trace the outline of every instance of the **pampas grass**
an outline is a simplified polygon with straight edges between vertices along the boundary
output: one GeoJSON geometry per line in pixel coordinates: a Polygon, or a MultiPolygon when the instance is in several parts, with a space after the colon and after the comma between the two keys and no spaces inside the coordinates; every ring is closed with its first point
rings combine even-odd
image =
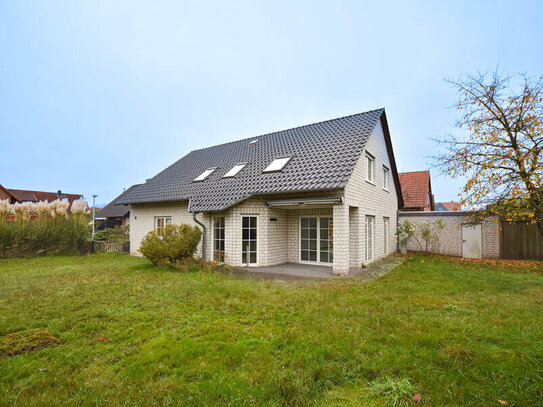
{"type": "Polygon", "coordinates": [[[74,253],[81,249],[83,243],[90,235],[90,229],[87,211],[87,203],[83,200],[74,201],[71,208],[68,200],[64,199],[50,202],[45,201],[36,203],[27,202],[11,204],[6,200],[0,202],[0,255],[14,257],[56,253],[74,253]]]}

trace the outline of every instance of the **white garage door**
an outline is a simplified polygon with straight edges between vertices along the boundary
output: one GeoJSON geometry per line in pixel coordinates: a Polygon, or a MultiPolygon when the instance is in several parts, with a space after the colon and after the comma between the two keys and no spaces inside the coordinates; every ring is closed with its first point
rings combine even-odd
{"type": "Polygon", "coordinates": [[[482,258],[482,244],[481,225],[462,225],[462,256],[466,258],[482,258]]]}

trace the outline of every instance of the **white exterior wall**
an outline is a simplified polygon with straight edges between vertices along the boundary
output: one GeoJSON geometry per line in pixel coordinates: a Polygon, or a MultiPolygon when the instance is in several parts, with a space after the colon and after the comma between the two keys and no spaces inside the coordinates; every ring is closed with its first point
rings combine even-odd
{"type": "Polygon", "coordinates": [[[366,149],[359,159],[345,189],[345,205],[351,208],[351,216],[357,218],[350,221],[350,227],[358,230],[348,232],[352,235],[351,244],[358,246],[350,250],[351,255],[350,262],[351,267],[360,267],[362,263],[367,263],[365,257],[365,245],[366,241],[365,230],[365,216],[375,216],[374,247],[374,260],[390,255],[396,251],[396,240],[394,235],[396,231],[398,207],[398,200],[387,148],[381,123],[379,121],[366,145],[366,149]],[[366,181],[366,166],[365,155],[366,151],[375,158],[375,171],[373,184],[366,181]],[[385,253],[384,234],[384,217],[389,217],[388,242],[388,252],[385,253]],[[388,190],[383,189],[383,164],[389,169],[388,190]],[[354,234],[358,234],[358,240],[354,239],[354,234]]]}
{"type": "MultiPolygon", "coordinates": [[[[155,227],[155,217],[172,217],[172,224],[187,224],[192,226],[197,224],[193,220],[192,213],[188,212],[188,202],[173,202],[171,203],[159,203],[131,205],[130,216],[130,253],[134,255],[142,255],[139,251],[141,242],[148,232],[153,231],[155,227]]],[[[198,219],[206,225],[210,224],[209,217],[204,214],[198,214],[198,219]]],[[[201,255],[202,251],[202,243],[200,243],[198,249],[198,254],[201,255]]],[[[209,243],[210,228],[208,226],[208,241],[209,243]]],[[[205,254],[209,259],[209,251],[205,254]]]]}
{"type": "MultiPolygon", "coordinates": [[[[347,184],[345,190],[327,191],[251,198],[220,213],[206,214],[198,214],[198,219],[206,225],[206,259],[211,260],[213,256],[212,216],[225,216],[225,263],[235,266],[242,266],[242,215],[257,215],[258,223],[257,266],[269,266],[289,262],[296,263],[300,261],[300,216],[333,216],[334,240],[334,258],[333,269],[335,274],[347,274],[350,267],[360,267],[365,260],[365,215],[375,216],[374,251],[374,260],[378,259],[392,253],[396,250],[395,234],[397,222],[397,197],[386,145],[381,125],[379,121],[365,148],[375,159],[374,185],[365,181],[365,152],[361,155],[347,184]],[[269,207],[264,203],[268,200],[283,199],[291,197],[301,198],[322,197],[344,197],[344,203],[326,207],[282,208],[269,207]],[[389,217],[389,251],[385,253],[384,246],[383,217],[389,217]],[[389,168],[389,191],[383,190],[383,164],[389,168]],[[270,218],[278,219],[271,222],[270,218]]],[[[141,241],[149,231],[154,230],[155,218],[161,216],[171,216],[174,224],[185,223],[191,225],[195,225],[186,202],[131,205],[130,227],[131,253],[138,254],[141,241]]]]}

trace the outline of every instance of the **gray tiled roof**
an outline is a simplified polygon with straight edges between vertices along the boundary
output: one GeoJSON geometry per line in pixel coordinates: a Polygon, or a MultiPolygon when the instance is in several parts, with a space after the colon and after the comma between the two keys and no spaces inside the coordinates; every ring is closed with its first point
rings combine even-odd
{"type": "Polygon", "coordinates": [[[189,200],[189,211],[217,211],[225,209],[253,195],[286,192],[339,189],[345,186],[364,147],[375,126],[384,113],[384,108],[367,112],[228,143],[193,151],[170,166],[122,198],[118,203],[140,203],[189,200]],[[282,171],[273,173],[261,173],[273,159],[292,155],[291,160],[282,171]],[[248,163],[237,176],[230,178],[221,177],[235,165],[244,162],[248,163]],[[206,169],[214,167],[218,168],[203,182],[192,181],[206,169]],[[260,140],[254,145],[248,143],[255,138],[260,140]]]}
{"type": "Polygon", "coordinates": [[[128,205],[119,205],[117,204],[120,200],[126,196],[136,188],[142,184],[133,185],[122,193],[107,205],[99,211],[96,215],[97,218],[102,218],[123,217],[128,214],[130,209],[128,205]]]}

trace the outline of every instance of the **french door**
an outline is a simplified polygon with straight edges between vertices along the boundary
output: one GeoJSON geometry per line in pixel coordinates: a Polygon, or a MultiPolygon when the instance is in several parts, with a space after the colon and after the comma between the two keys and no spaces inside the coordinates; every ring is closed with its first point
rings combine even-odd
{"type": "Polygon", "coordinates": [[[300,262],[333,263],[333,221],[332,217],[300,217],[300,262]]]}
{"type": "Polygon", "coordinates": [[[257,251],[257,216],[242,216],[242,264],[257,264],[258,260],[257,251]]]}
{"type": "Polygon", "coordinates": [[[224,262],[225,250],[225,216],[219,216],[217,217],[213,217],[213,260],[219,262],[224,262]]]}

